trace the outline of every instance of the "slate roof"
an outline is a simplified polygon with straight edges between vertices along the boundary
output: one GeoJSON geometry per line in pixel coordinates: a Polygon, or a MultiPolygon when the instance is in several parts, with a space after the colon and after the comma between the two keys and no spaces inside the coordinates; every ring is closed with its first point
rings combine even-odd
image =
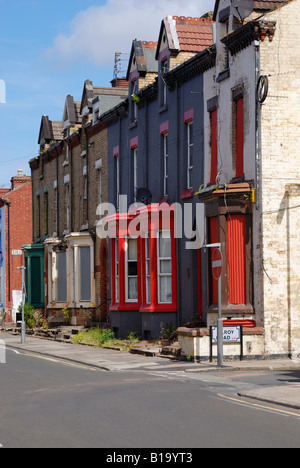
{"type": "Polygon", "coordinates": [[[115,96],[119,97],[126,98],[128,94],[128,89],[126,88],[110,87],[112,88],[104,87],[99,87],[93,86],[93,84],[90,80],[86,80],[85,83],[79,110],[81,116],[85,106],[89,106],[88,107],[91,111],[92,109],[93,102],[95,98],[103,96],[115,96]]]}
{"type": "Polygon", "coordinates": [[[65,105],[63,119],[64,120],[68,119],[72,124],[79,123],[81,122],[81,113],[80,115],[81,102],[75,101],[74,102],[73,96],[68,95],[65,101],[65,105]]]}
{"type": "Polygon", "coordinates": [[[141,41],[136,39],[132,41],[132,46],[129,60],[128,65],[126,80],[129,80],[130,71],[133,58],[135,58],[137,66],[138,73],[148,73],[146,72],[158,73],[158,65],[155,59],[156,50],[157,42],[149,41],[141,41]]]}
{"type": "Polygon", "coordinates": [[[49,116],[42,116],[38,142],[40,144],[42,134],[44,139],[48,142],[53,141],[61,141],[63,137],[63,122],[59,121],[52,121],[47,117],[49,116]]]}
{"type": "Polygon", "coordinates": [[[52,126],[53,138],[56,141],[60,141],[62,140],[63,128],[63,122],[59,121],[51,121],[52,126]]]}

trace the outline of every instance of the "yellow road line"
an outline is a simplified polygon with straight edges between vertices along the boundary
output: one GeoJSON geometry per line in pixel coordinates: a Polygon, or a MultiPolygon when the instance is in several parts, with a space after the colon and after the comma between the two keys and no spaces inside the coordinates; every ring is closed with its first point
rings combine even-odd
{"type": "Polygon", "coordinates": [[[230,397],[220,394],[218,394],[219,397],[232,401],[244,404],[250,406],[273,411],[277,412],[298,417],[300,417],[300,415],[299,413],[295,413],[284,410],[277,409],[272,407],[262,405],[248,402],[230,397]]]}

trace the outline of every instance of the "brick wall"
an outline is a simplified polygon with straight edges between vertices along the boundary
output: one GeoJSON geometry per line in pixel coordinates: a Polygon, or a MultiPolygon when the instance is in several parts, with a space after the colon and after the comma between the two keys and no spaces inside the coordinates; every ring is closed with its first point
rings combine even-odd
{"type": "Polygon", "coordinates": [[[32,238],[32,207],[31,184],[31,177],[20,176],[12,180],[12,190],[7,193],[3,198],[6,202],[5,213],[5,240],[6,260],[5,264],[6,276],[6,305],[7,321],[16,319],[12,312],[13,308],[13,291],[22,291],[22,273],[18,268],[25,265],[23,255],[20,255],[20,251],[23,245],[30,243],[32,238]]]}
{"type": "Polygon", "coordinates": [[[262,227],[264,277],[263,290],[265,339],[266,353],[300,356],[300,256],[299,243],[300,221],[300,131],[300,98],[299,94],[300,78],[300,34],[298,24],[300,9],[299,1],[295,0],[268,15],[269,19],[277,23],[273,41],[266,39],[261,44],[261,73],[269,76],[269,91],[267,99],[262,107],[262,213],[261,217],[262,227]]]}
{"type": "MultiPolygon", "coordinates": [[[[107,203],[108,197],[107,129],[100,121],[92,127],[89,123],[91,115],[87,115],[83,122],[82,127],[74,129],[69,141],[69,159],[66,158],[66,142],[50,147],[31,163],[33,184],[32,188],[34,204],[33,208],[34,216],[33,241],[44,242],[46,237],[62,237],[68,234],[84,231],[95,232],[98,216],[96,215],[99,199],[100,170],[102,175],[102,201],[107,203]],[[69,189],[69,229],[67,225],[67,185],[69,189]],[[48,198],[48,234],[46,230],[47,207],[45,193],[48,198]],[[38,200],[38,194],[40,199],[40,211],[38,200]]],[[[108,247],[106,241],[102,242],[95,236],[94,240],[95,254],[95,286],[96,306],[104,305],[92,313],[93,317],[98,320],[106,321],[107,317],[109,293],[108,284],[108,247]]],[[[91,309],[71,311],[77,324],[84,324],[91,316],[91,309]]],[[[45,255],[45,282],[48,283],[48,254],[46,250],[45,255]]],[[[63,317],[62,313],[58,308],[47,312],[53,317],[63,317]]]]}

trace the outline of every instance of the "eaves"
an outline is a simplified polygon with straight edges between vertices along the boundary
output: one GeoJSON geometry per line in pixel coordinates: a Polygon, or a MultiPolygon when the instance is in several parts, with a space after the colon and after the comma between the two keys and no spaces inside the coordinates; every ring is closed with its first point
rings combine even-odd
{"type": "Polygon", "coordinates": [[[256,21],[250,22],[246,24],[222,39],[221,41],[227,48],[233,56],[242,50],[250,46],[253,41],[264,41],[267,35],[272,42],[275,33],[276,27],[276,21],[262,21],[256,21]]]}
{"type": "Polygon", "coordinates": [[[174,89],[177,83],[182,84],[187,81],[193,78],[202,74],[215,66],[216,62],[216,46],[212,44],[212,46],[199,53],[190,59],[186,61],[182,64],[176,67],[164,75],[164,78],[167,84],[170,89],[174,89]]]}
{"type": "Polygon", "coordinates": [[[103,122],[107,125],[107,127],[113,124],[120,119],[124,118],[128,116],[128,103],[129,103],[128,99],[126,99],[116,106],[108,111],[104,113],[99,116],[99,120],[103,122]]]}

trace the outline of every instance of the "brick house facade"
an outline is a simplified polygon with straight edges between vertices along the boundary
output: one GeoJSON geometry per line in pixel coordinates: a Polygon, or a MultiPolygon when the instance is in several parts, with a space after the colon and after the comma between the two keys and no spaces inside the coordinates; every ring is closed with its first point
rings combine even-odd
{"type": "Polygon", "coordinates": [[[22,246],[31,241],[32,233],[32,207],[31,184],[31,177],[23,175],[20,169],[18,175],[11,178],[11,189],[1,189],[0,198],[0,237],[1,241],[0,276],[1,307],[6,313],[6,322],[15,321],[22,296],[22,272],[17,269],[24,265],[22,246]]]}
{"type": "Polygon", "coordinates": [[[41,151],[39,156],[30,162],[33,184],[33,207],[34,213],[33,240],[34,244],[25,247],[26,254],[29,258],[40,249],[43,253],[43,279],[41,287],[45,290],[39,295],[44,297],[43,307],[50,324],[64,323],[66,310],[70,312],[71,324],[76,325],[90,324],[96,322],[104,322],[108,320],[107,312],[109,295],[108,286],[108,261],[107,244],[97,239],[95,232],[98,218],[97,211],[98,205],[107,201],[108,182],[107,167],[107,138],[106,127],[98,120],[99,111],[93,115],[93,102],[97,103],[100,112],[105,111],[122,100],[128,91],[125,87],[100,88],[94,86],[88,79],[84,84],[81,101],[75,101],[71,95],[66,98],[62,122],[51,122],[48,117],[42,117],[39,139],[41,151]]]}

